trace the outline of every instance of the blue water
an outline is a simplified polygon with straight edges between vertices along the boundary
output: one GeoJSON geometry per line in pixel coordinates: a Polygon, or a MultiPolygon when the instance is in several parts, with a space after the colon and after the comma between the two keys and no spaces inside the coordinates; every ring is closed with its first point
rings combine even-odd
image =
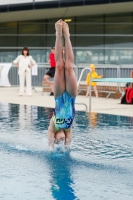
{"type": "Polygon", "coordinates": [[[48,148],[47,133],[47,128],[52,115],[53,109],[39,107],[0,103],[0,199],[3,200],[65,200],[117,200],[133,200],[133,118],[129,117],[109,115],[93,113],[91,116],[86,116],[86,112],[76,112],[76,114],[73,126],[73,141],[69,152],[62,153],[58,152],[50,153],[48,148]]]}

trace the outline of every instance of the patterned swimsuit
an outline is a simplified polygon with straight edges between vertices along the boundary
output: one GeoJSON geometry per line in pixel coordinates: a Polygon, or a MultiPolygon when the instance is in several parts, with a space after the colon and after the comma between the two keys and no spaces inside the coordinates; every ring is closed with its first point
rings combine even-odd
{"type": "Polygon", "coordinates": [[[64,129],[66,131],[69,129],[72,124],[75,114],[75,98],[70,96],[66,91],[60,96],[61,97],[55,98],[55,111],[53,116],[53,120],[55,127],[57,131],[61,129],[64,129]]]}

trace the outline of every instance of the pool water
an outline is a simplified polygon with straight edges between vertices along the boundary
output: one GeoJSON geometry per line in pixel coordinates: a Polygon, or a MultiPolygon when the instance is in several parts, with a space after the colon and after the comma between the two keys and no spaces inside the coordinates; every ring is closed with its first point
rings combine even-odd
{"type": "Polygon", "coordinates": [[[0,103],[0,200],[55,200],[53,199],[61,200],[108,200],[133,200],[133,117],[128,117],[102,114],[92,113],[91,116],[86,116],[86,112],[76,112],[75,119],[73,125],[73,141],[69,152],[57,152],[51,153],[48,148],[47,133],[48,124],[54,110],[40,107],[11,104],[0,103]]]}

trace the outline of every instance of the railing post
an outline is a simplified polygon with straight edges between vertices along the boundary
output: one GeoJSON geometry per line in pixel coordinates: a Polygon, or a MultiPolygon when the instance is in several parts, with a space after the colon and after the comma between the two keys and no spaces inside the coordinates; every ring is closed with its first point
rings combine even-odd
{"type": "Polygon", "coordinates": [[[89,98],[89,112],[91,112],[91,103],[92,89],[92,73],[90,68],[89,67],[90,73],[90,82],[89,95],[90,93],[89,98]]]}
{"type": "MultiPolygon", "coordinates": [[[[118,66],[117,71],[118,69],[117,74],[117,78],[121,78],[121,66],[122,65],[118,66]]],[[[117,83],[118,89],[118,90],[122,95],[123,91],[121,91],[121,83],[117,83]]],[[[121,97],[120,98],[121,100],[121,97]]]]}

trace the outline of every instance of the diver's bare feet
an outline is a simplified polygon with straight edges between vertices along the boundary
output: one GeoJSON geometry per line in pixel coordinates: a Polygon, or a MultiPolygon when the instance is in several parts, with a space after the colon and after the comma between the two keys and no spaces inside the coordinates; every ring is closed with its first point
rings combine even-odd
{"type": "Polygon", "coordinates": [[[60,20],[59,20],[55,23],[56,35],[57,36],[62,37],[62,28],[63,22],[61,18],[60,20]]]}
{"type": "Polygon", "coordinates": [[[63,28],[64,36],[65,38],[69,38],[70,37],[69,28],[68,24],[65,22],[63,22],[63,28]]]}

